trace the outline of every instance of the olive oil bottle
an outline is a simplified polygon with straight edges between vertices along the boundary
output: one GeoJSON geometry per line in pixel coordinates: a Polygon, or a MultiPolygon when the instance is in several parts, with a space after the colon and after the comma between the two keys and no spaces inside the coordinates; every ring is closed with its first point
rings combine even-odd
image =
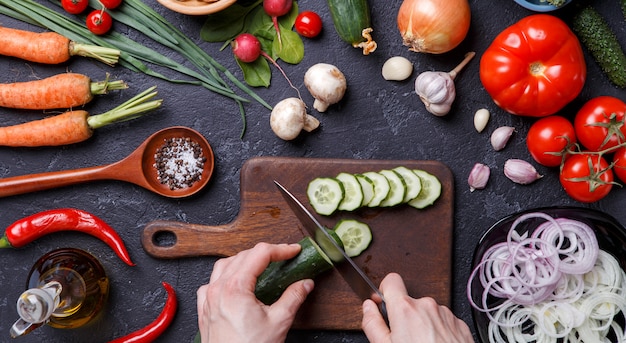
{"type": "Polygon", "coordinates": [[[27,290],[17,299],[17,310],[20,317],[11,328],[10,333],[12,337],[24,335],[45,324],[55,328],[70,329],[85,325],[97,316],[103,308],[108,296],[109,286],[109,281],[104,269],[96,258],[83,250],[71,248],[65,248],[52,251],[44,255],[35,263],[30,272],[26,286],[27,290]]]}

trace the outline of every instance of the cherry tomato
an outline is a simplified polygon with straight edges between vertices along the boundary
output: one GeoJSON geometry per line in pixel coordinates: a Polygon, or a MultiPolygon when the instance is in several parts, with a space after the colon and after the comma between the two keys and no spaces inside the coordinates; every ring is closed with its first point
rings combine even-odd
{"type": "Polygon", "coordinates": [[[626,183],[626,147],[619,147],[615,152],[613,156],[613,171],[615,175],[622,183],[626,183]]]}
{"type": "Polygon", "coordinates": [[[105,8],[109,9],[113,9],[119,6],[122,2],[122,0],[100,0],[100,1],[105,8]]]}
{"type": "Polygon", "coordinates": [[[88,14],[86,21],[87,28],[93,33],[97,35],[102,35],[106,33],[111,29],[113,21],[111,16],[105,11],[102,9],[100,10],[94,10],[88,14]]]}
{"type": "Polygon", "coordinates": [[[65,11],[71,14],[79,14],[83,12],[88,7],[89,1],[87,0],[62,0],[61,3],[62,6],[65,11]]]}
{"type": "Polygon", "coordinates": [[[607,96],[599,96],[592,99],[585,103],[577,113],[574,122],[576,133],[580,143],[587,149],[593,151],[598,151],[608,149],[616,146],[621,143],[626,141],[626,126],[625,121],[626,104],[618,98],[607,96]]]}
{"type": "Polygon", "coordinates": [[[481,58],[479,72],[481,82],[496,104],[508,112],[518,115],[540,117],[554,114],[579,95],[586,80],[586,67],[584,55],[578,38],[562,20],[554,16],[545,14],[535,14],[524,18],[501,32],[487,49],[481,58]]]}
{"type": "Polygon", "coordinates": [[[320,34],[322,27],[322,21],[319,15],[312,11],[302,11],[297,17],[294,25],[297,32],[302,36],[309,38],[313,38],[320,34]]]}
{"type": "MultiPolygon", "coordinates": [[[[574,126],[568,119],[561,116],[554,115],[542,118],[531,125],[526,138],[526,142],[528,150],[535,161],[542,165],[550,167],[560,166],[563,161],[563,156],[568,150],[572,150],[576,139],[574,126]]],[[[570,157],[567,154],[565,158],[570,157]]]]}
{"type": "Polygon", "coordinates": [[[595,154],[582,153],[580,154],[575,154],[568,158],[563,165],[560,175],[560,182],[567,194],[575,200],[582,202],[589,203],[598,201],[606,196],[612,188],[614,178],[613,171],[608,168],[609,164],[602,156],[595,154]]]}

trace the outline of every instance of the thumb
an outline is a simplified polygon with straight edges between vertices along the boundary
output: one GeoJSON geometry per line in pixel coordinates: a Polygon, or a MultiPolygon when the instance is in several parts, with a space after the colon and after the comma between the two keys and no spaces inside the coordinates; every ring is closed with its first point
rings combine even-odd
{"type": "Polygon", "coordinates": [[[391,332],[384,320],[375,302],[370,299],[368,299],[363,302],[363,311],[362,328],[367,337],[369,342],[376,343],[387,342],[391,342],[390,337],[391,332]]]}
{"type": "Polygon", "coordinates": [[[278,312],[283,314],[292,321],[298,310],[314,287],[314,282],[310,279],[306,279],[295,282],[286,288],[282,295],[275,303],[271,305],[271,309],[278,308],[283,310],[278,312]]]}

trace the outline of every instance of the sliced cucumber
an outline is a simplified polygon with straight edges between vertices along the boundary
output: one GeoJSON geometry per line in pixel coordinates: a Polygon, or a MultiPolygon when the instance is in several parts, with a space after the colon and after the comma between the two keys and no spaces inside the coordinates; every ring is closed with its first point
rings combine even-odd
{"type": "Polygon", "coordinates": [[[363,192],[361,188],[361,185],[354,174],[342,172],[335,177],[342,183],[344,190],[344,198],[340,203],[338,207],[339,210],[348,211],[354,211],[362,205],[363,199],[363,192]]]}
{"type": "Polygon", "coordinates": [[[361,186],[361,188],[363,195],[363,200],[361,206],[366,206],[371,200],[374,196],[374,183],[371,179],[366,176],[362,174],[357,174],[355,175],[361,186]]]}
{"type": "Polygon", "coordinates": [[[370,244],[372,240],[372,235],[371,230],[368,225],[353,219],[343,219],[336,224],[334,228],[335,233],[337,234],[343,243],[346,254],[351,257],[359,256],[370,244]]]}
{"type": "MultiPolygon", "coordinates": [[[[344,257],[329,240],[328,237],[321,232],[321,230],[317,230],[315,234],[315,240],[318,244],[321,249],[325,252],[332,262],[340,262],[344,260],[344,257]]],[[[345,249],[344,248],[343,242],[339,236],[334,230],[326,229],[326,230],[341,249],[345,249]]]]}
{"type": "Polygon", "coordinates": [[[441,193],[441,184],[439,180],[436,176],[429,173],[423,170],[412,170],[421,180],[422,188],[418,196],[408,202],[409,205],[416,208],[421,209],[433,204],[439,197],[441,193]]]}
{"type": "Polygon", "coordinates": [[[390,186],[390,191],[386,198],[381,202],[379,206],[385,207],[389,207],[397,205],[403,203],[406,190],[406,184],[403,178],[396,172],[392,170],[382,170],[378,173],[388,179],[390,186]]]}
{"type": "Polygon", "coordinates": [[[420,192],[422,187],[420,177],[410,169],[406,167],[402,166],[398,166],[392,170],[399,174],[403,178],[405,182],[406,188],[406,192],[403,201],[404,204],[417,197],[420,192]]]}
{"type": "Polygon", "coordinates": [[[309,183],[307,189],[307,194],[310,203],[315,211],[319,214],[326,215],[330,215],[336,211],[344,197],[344,189],[342,183],[336,179],[332,178],[325,177],[321,178],[316,178],[309,183]]]}
{"type": "Polygon", "coordinates": [[[386,198],[390,191],[390,186],[389,182],[386,177],[376,172],[367,172],[362,174],[369,178],[373,182],[374,186],[374,195],[370,202],[366,205],[369,207],[375,207],[379,206],[382,201],[386,198]]]}

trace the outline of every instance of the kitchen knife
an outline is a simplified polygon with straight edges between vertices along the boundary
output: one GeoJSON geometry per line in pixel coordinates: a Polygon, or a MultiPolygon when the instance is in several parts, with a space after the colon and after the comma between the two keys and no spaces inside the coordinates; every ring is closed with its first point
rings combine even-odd
{"type": "Polygon", "coordinates": [[[353,290],[362,300],[371,299],[378,303],[382,316],[388,324],[385,301],[383,295],[378,288],[373,282],[364,272],[345,252],[332,237],[327,230],[299,200],[283,186],[275,180],[273,180],[284,198],[309,235],[317,242],[320,247],[334,262],[335,268],[353,290]]]}

